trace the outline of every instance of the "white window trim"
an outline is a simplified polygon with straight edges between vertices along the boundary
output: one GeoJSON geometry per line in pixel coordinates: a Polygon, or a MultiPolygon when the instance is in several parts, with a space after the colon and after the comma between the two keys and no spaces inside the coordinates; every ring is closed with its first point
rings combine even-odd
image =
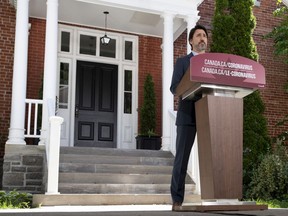
{"type": "MultiPolygon", "coordinates": [[[[96,56],[87,55],[83,54],[79,54],[80,34],[96,36],[98,40],[104,35],[105,31],[87,29],[80,27],[59,24],[59,35],[61,35],[61,30],[71,32],[70,46],[71,53],[63,52],[58,52],[58,59],[71,59],[71,68],[69,80],[70,86],[70,92],[68,106],[70,107],[69,112],[70,116],[69,133],[69,146],[74,146],[75,101],[76,79],[76,64],[78,60],[95,62],[118,65],[118,82],[117,97],[118,95],[117,104],[117,148],[136,148],[136,142],[134,137],[137,133],[138,117],[137,109],[138,101],[138,36],[125,34],[108,32],[107,35],[116,40],[116,58],[111,58],[99,56],[100,49],[96,47],[96,56]],[[132,142],[134,143],[129,146],[122,146],[123,137],[121,130],[121,123],[124,117],[123,109],[124,99],[123,95],[124,89],[123,78],[124,69],[132,69],[133,77],[132,108],[132,115],[131,125],[133,129],[132,134],[133,137],[132,142]],[[124,60],[124,41],[133,41],[133,60],[124,60]]],[[[99,45],[99,42],[96,43],[99,45]]]]}

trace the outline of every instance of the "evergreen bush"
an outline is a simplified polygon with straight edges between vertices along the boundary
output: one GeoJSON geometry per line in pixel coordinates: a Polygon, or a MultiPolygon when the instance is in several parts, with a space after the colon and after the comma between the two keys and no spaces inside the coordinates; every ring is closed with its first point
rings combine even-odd
{"type": "Polygon", "coordinates": [[[143,104],[140,110],[140,135],[143,136],[150,136],[148,137],[155,135],[156,123],[156,100],[154,84],[153,79],[150,73],[148,73],[145,80],[144,85],[144,99],[143,104]]]}
{"type": "Polygon", "coordinates": [[[245,192],[249,187],[254,170],[260,163],[263,158],[263,156],[267,154],[271,148],[270,143],[270,139],[268,135],[267,125],[267,121],[264,116],[265,106],[261,99],[259,91],[257,91],[252,94],[244,98],[244,114],[243,137],[243,183],[244,195],[246,194],[245,192]]]}
{"type": "Polygon", "coordinates": [[[254,199],[273,200],[275,199],[280,200],[288,200],[288,157],[285,152],[285,148],[279,143],[278,143],[275,151],[271,154],[265,155],[263,159],[259,165],[255,170],[252,176],[252,180],[247,191],[247,196],[254,199]]]}
{"type": "MultiPolygon", "coordinates": [[[[214,16],[212,22],[212,39],[211,52],[216,52],[233,54],[245,57],[257,61],[258,59],[258,55],[255,43],[252,36],[256,24],[256,20],[253,14],[253,10],[254,0],[248,0],[237,1],[233,0],[216,0],[216,4],[214,16]]],[[[254,167],[255,169],[260,162],[262,157],[268,152],[270,144],[267,129],[267,124],[263,113],[265,108],[258,91],[257,91],[244,98],[244,111],[243,150],[243,185],[244,193],[248,189],[254,167]]]]}

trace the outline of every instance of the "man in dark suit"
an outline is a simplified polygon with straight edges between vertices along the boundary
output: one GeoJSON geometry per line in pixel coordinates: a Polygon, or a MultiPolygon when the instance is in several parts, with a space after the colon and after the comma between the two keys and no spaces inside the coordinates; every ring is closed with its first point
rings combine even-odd
{"type": "MultiPolygon", "coordinates": [[[[188,162],[190,154],[194,141],[196,133],[195,103],[199,98],[195,98],[192,100],[183,100],[179,97],[179,102],[177,116],[176,121],[177,129],[176,148],[176,152],[173,169],[171,183],[171,193],[173,204],[172,211],[180,210],[184,199],[185,184],[185,180],[187,169],[188,162]]],[[[207,41],[208,35],[207,31],[205,27],[201,25],[197,25],[190,31],[188,39],[191,46],[192,52],[185,56],[177,59],[174,69],[170,90],[174,95],[178,85],[190,65],[190,58],[196,55],[204,53],[207,47],[207,41]]]]}

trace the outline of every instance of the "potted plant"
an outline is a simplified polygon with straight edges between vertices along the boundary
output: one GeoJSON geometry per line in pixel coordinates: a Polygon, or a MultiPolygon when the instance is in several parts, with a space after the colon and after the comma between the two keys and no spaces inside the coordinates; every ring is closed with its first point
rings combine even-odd
{"type": "Polygon", "coordinates": [[[154,85],[153,79],[150,73],[147,74],[144,84],[144,99],[142,107],[140,109],[140,132],[138,136],[136,137],[137,145],[137,149],[144,149],[159,150],[161,147],[161,137],[157,135],[156,135],[155,131],[156,127],[156,101],[154,85]]]}

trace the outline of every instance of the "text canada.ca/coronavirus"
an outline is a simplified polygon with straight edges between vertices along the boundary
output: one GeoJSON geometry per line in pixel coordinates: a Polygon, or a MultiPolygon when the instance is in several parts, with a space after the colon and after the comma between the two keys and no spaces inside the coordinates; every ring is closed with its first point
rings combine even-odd
{"type": "Polygon", "coordinates": [[[219,67],[223,67],[233,69],[239,69],[253,71],[253,66],[251,65],[237,63],[221,61],[208,59],[205,59],[204,62],[205,65],[209,65],[219,67]]]}

